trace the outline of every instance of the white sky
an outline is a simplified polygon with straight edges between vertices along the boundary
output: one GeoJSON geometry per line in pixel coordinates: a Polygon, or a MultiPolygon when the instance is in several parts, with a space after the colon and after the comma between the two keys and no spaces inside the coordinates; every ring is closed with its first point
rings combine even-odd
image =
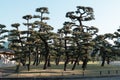
{"type": "MultiPolygon", "coordinates": [[[[22,16],[29,14],[33,15],[38,13],[35,12],[35,9],[39,7],[48,7],[49,9],[50,14],[48,16],[50,17],[50,21],[49,19],[48,24],[49,24],[54,27],[55,31],[58,29],[63,27],[63,23],[69,19],[65,18],[66,12],[70,11],[74,11],[76,10],[76,6],[89,6],[93,8],[94,10],[95,20],[88,22],[86,22],[88,26],[95,26],[99,28],[99,34],[109,33],[113,33],[114,32],[119,28],[120,24],[120,0],[1,0],[0,3],[0,24],[5,24],[9,30],[10,28],[11,30],[11,26],[9,26],[13,23],[21,23],[21,24],[26,21],[22,19],[22,16]]],[[[25,26],[21,26],[21,27],[23,30],[25,26]]]]}

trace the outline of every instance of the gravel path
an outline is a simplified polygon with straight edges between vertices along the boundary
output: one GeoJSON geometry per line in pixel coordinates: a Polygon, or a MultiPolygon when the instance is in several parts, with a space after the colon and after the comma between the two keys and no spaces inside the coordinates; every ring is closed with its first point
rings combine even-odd
{"type": "Polygon", "coordinates": [[[82,78],[83,77],[79,78],[71,78],[73,77],[69,78],[64,78],[66,77],[60,78],[0,78],[0,80],[120,80],[120,76],[114,76],[108,77],[109,76],[105,77],[99,77],[93,78],[95,77],[90,77],[84,78],[86,77],[82,78]]]}

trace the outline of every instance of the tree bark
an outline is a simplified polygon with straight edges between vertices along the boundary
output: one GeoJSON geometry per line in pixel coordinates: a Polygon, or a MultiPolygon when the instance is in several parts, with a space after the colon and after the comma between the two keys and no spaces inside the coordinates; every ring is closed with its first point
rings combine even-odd
{"type": "Polygon", "coordinates": [[[66,60],[64,64],[64,71],[66,71],[67,66],[69,59],[68,55],[66,58],[66,60]]]}
{"type": "Polygon", "coordinates": [[[46,66],[51,67],[50,58],[50,54],[48,57],[48,65],[46,66]]]}
{"type": "Polygon", "coordinates": [[[48,64],[49,51],[49,47],[47,42],[40,34],[39,36],[40,38],[43,42],[45,46],[45,52],[46,50],[45,55],[45,62],[43,68],[44,69],[46,69],[48,64]]]}
{"type": "Polygon", "coordinates": [[[46,69],[48,64],[49,54],[48,43],[47,42],[43,42],[45,43],[45,48],[46,52],[45,57],[45,61],[43,69],[46,69]]]}
{"type": "Polygon", "coordinates": [[[47,67],[48,61],[48,57],[49,56],[45,55],[45,61],[43,69],[46,69],[47,67]]]}
{"type": "MultiPolygon", "coordinates": [[[[29,55],[28,59],[29,59],[27,67],[28,67],[28,71],[30,71],[31,59],[31,51],[29,51],[29,55]]],[[[29,50],[30,50],[30,49],[29,48],[29,50]]]]}
{"type": "Polygon", "coordinates": [[[102,60],[101,66],[103,67],[104,66],[106,57],[104,56],[103,55],[102,60]]]}
{"type": "Polygon", "coordinates": [[[72,69],[73,70],[74,70],[78,61],[78,58],[77,58],[74,63],[72,69]]]}
{"type": "Polygon", "coordinates": [[[83,60],[83,62],[82,66],[83,70],[85,70],[87,66],[88,58],[86,56],[83,60]]]}
{"type": "Polygon", "coordinates": [[[110,59],[111,58],[107,57],[107,62],[108,66],[110,63],[110,59]]]}
{"type": "Polygon", "coordinates": [[[60,57],[59,55],[55,60],[56,65],[59,65],[60,57]]]}

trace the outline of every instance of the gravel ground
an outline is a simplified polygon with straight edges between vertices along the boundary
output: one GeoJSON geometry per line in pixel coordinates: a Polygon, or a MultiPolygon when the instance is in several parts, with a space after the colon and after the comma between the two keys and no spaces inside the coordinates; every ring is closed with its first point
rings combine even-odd
{"type": "Polygon", "coordinates": [[[83,79],[80,80],[120,80],[120,77],[107,77],[101,78],[103,77],[99,78],[95,78],[83,79]]]}
{"type": "Polygon", "coordinates": [[[75,78],[71,77],[70,79],[70,77],[68,78],[62,77],[64,78],[0,78],[0,80],[120,80],[120,76],[108,76],[110,77],[106,76],[108,77],[95,77],[97,78],[93,77],[86,77],[88,78],[84,77],[85,78],[81,77],[75,78]]]}

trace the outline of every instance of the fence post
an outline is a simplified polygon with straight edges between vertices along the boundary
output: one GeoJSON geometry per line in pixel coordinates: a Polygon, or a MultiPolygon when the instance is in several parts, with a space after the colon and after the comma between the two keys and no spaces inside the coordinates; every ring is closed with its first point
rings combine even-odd
{"type": "Polygon", "coordinates": [[[0,72],[0,78],[2,78],[2,72],[0,72]]]}
{"type": "Polygon", "coordinates": [[[63,73],[62,71],[62,75],[63,77],[63,73]]]}
{"type": "Polygon", "coordinates": [[[100,71],[100,77],[102,75],[102,71],[100,71]]]}
{"type": "Polygon", "coordinates": [[[17,78],[19,78],[19,72],[17,72],[17,78]]]}

